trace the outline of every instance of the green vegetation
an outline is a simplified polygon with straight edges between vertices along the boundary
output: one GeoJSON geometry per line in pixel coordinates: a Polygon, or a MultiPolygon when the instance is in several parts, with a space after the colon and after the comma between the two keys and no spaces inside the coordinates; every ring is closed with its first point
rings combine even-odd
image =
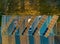
{"type": "Polygon", "coordinates": [[[55,1],[51,0],[41,0],[39,1],[40,5],[39,9],[42,14],[52,15],[56,14],[54,15],[60,14],[60,5],[59,7],[60,3],[57,2],[60,2],[59,0],[55,1]]]}
{"type": "Polygon", "coordinates": [[[58,21],[59,23],[60,21],[60,15],[58,21]]]}
{"type": "MultiPolygon", "coordinates": [[[[8,13],[9,14],[9,13],[15,14],[16,13],[16,14],[22,13],[24,14],[27,13],[27,14],[34,14],[37,15],[39,13],[39,14],[54,15],[55,13],[57,15],[60,14],[60,0],[37,0],[35,1],[35,0],[32,1],[32,0],[30,0],[28,1],[26,0],[24,1],[24,0],[5,0],[3,1],[3,0],[0,0],[0,11],[4,14],[8,13]],[[26,6],[27,6],[27,8],[29,8],[29,10],[26,10],[26,6]],[[2,2],[4,2],[3,4],[2,2]],[[30,3],[30,6],[29,3],[30,3]],[[34,2],[32,3],[32,2],[34,2]],[[35,3],[37,3],[35,4],[35,3]],[[30,9],[32,9],[30,10],[30,9]],[[26,4],[26,5],[25,4],[26,4]],[[33,12],[34,11],[34,12],[33,12]]],[[[21,14],[20,15],[21,15],[21,14]]]]}

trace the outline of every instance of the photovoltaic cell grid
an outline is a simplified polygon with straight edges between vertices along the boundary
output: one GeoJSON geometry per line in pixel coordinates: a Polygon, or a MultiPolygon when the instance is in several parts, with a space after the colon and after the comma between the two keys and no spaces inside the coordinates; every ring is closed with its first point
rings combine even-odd
{"type": "MultiPolygon", "coordinates": [[[[41,36],[41,35],[44,35],[44,33],[46,33],[46,30],[47,30],[48,25],[50,22],[52,18],[52,16],[48,16],[48,18],[47,17],[43,24],[42,24],[42,27],[40,28],[40,33],[39,33],[40,35],[38,36],[40,38],[40,43],[37,44],[44,44],[44,43],[48,44],[50,41],[49,41],[50,38],[49,37],[47,38],[43,36],[41,36]],[[48,42],[46,43],[46,41],[48,42]],[[46,22],[48,22],[46,23],[46,22]],[[44,26],[44,25],[46,25],[44,26]],[[45,28],[44,28],[45,27],[45,28]],[[42,28],[43,28],[43,29],[42,28]],[[45,30],[44,29],[45,29],[45,30]],[[44,31],[43,30],[44,30],[44,31]]],[[[26,39],[26,41],[24,43],[26,42],[26,43],[29,43],[29,44],[36,44],[35,41],[37,38],[35,39],[35,36],[31,35],[31,36],[25,36],[28,37],[29,39],[26,38],[22,40],[22,38],[20,38],[22,35],[19,35],[20,34],[20,29],[17,29],[15,33],[15,36],[13,36],[14,39],[13,39],[13,42],[11,41],[12,43],[15,42],[15,44],[21,44],[21,42],[23,42],[26,39]],[[22,41],[21,40],[22,40],[22,41]]],[[[33,20],[34,22],[32,24],[30,28],[32,28],[31,30],[33,30],[32,32],[34,32],[35,29],[36,29],[36,27],[37,27],[38,30],[38,27],[34,25],[38,24],[38,22],[40,22],[40,19],[42,19],[43,16],[39,19],[38,16],[33,20]],[[34,26],[35,28],[33,28],[34,26]]],[[[4,21],[4,22],[2,22],[2,27],[3,27],[3,25],[6,25],[7,22],[9,22],[8,19],[10,19],[11,18],[11,16],[9,17],[8,16],[4,16],[2,17],[2,21],[4,21]],[[7,19],[7,18],[9,18],[7,19]]],[[[0,43],[2,43],[2,44],[8,44],[9,42],[8,41],[9,39],[8,39],[9,37],[6,37],[6,36],[2,35],[3,37],[2,38],[0,37],[1,39],[0,40],[4,42],[4,39],[6,39],[6,42],[5,43],[0,42],[0,43]],[[2,39],[2,38],[4,38],[2,39]],[[7,38],[7,39],[6,38],[7,38]]],[[[6,30],[8,30],[7,32],[9,33],[8,31],[9,31],[9,28],[11,29],[12,32],[14,30],[14,28],[12,30],[11,27],[14,27],[12,26],[10,27],[10,25],[13,25],[14,23],[12,24],[10,23],[10,25],[6,26],[9,27],[9,28],[6,28],[6,30]]],[[[15,17],[12,20],[10,20],[12,22],[12,21],[15,21],[13,20],[15,17]]],[[[3,28],[0,28],[3,29],[3,28]]],[[[28,34],[28,35],[30,35],[28,34]]],[[[16,18],[17,18],[17,17],[16,18]]],[[[43,20],[42,21],[43,21],[43,20]]]]}

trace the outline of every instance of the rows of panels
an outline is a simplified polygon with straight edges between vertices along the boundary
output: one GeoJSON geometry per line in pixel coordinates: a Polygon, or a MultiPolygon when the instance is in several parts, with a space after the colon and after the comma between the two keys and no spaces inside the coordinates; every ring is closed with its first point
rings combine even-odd
{"type": "MultiPolygon", "coordinates": [[[[10,17],[8,17],[8,19],[7,18],[6,16],[3,16],[3,20],[2,21],[3,23],[2,23],[3,25],[2,25],[2,30],[5,30],[5,31],[2,31],[2,44],[9,44],[10,41],[11,41],[11,44],[20,44],[21,43],[21,44],[37,44],[38,41],[38,44],[40,44],[40,43],[43,44],[43,43],[40,42],[40,39],[42,39],[41,36],[44,36],[46,32],[46,30],[49,30],[47,29],[48,26],[51,21],[51,20],[54,16],[52,17],[52,16],[46,16],[46,15],[43,15],[43,16],[34,16],[34,17],[33,16],[24,16],[24,17],[20,17],[20,16],[14,16],[14,17],[12,17],[10,16],[10,17]],[[6,26],[7,28],[5,28],[3,29],[3,27],[5,27],[6,26]],[[14,24],[17,22],[17,25],[14,24]],[[7,22],[11,22],[7,24],[7,22]],[[6,35],[6,31],[8,35],[6,35]],[[28,35],[27,37],[26,35],[28,35]],[[15,43],[16,40],[16,43],[15,43]],[[6,25],[4,26],[4,25],[6,25]],[[39,37],[37,38],[37,37],[39,37]],[[7,41],[5,42],[5,41],[7,41]],[[14,41],[12,42],[12,41],[14,41]],[[23,41],[25,41],[23,42],[23,41]],[[5,20],[4,20],[5,19],[5,20]],[[6,19],[7,19],[7,20],[6,19]],[[9,19],[10,19],[10,20],[9,19]],[[8,20],[9,20],[9,21],[8,20]],[[4,22],[3,21],[4,21],[4,22]],[[18,21],[18,22],[17,21],[18,21]],[[10,36],[9,36],[10,35],[10,36]],[[35,42],[34,42],[35,41],[35,42]]],[[[45,37],[42,37],[45,38],[45,37]]],[[[47,39],[46,40],[47,40],[47,39]]],[[[41,40],[42,41],[42,40],[41,40]]]]}

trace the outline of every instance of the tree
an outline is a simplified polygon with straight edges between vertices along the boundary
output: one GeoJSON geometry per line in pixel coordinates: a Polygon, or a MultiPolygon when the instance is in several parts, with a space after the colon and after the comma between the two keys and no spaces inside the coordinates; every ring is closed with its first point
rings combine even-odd
{"type": "Polygon", "coordinates": [[[24,0],[10,0],[8,6],[8,12],[17,12],[17,11],[21,12],[22,11],[23,13],[24,7],[24,0]]]}
{"type": "Polygon", "coordinates": [[[47,13],[51,14],[52,8],[51,7],[47,2],[47,0],[40,0],[39,3],[39,8],[40,14],[49,14],[47,13]]]}

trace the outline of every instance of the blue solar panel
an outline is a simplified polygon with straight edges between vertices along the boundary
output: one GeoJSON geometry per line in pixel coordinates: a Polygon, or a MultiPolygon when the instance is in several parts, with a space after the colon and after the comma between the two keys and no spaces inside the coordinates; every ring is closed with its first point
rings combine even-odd
{"type": "Polygon", "coordinates": [[[40,36],[40,44],[49,44],[49,39],[43,36],[40,36]]]}

